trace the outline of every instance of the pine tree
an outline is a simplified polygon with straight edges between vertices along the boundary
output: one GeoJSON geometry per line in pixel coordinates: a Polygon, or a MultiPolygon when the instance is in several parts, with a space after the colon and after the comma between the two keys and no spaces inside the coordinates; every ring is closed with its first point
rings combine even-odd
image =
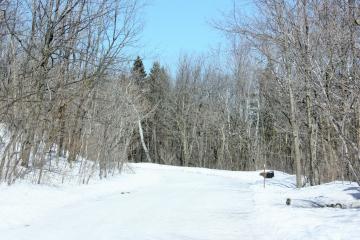
{"type": "Polygon", "coordinates": [[[150,71],[149,77],[150,89],[149,94],[149,99],[152,105],[155,105],[158,100],[159,96],[159,79],[161,74],[161,70],[160,65],[158,62],[154,62],[151,70],[150,71]]]}
{"type": "MultiPolygon", "coordinates": [[[[139,120],[139,129],[134,132],[132,142],[130,145],[131,153],[131,159],[137,162],[150,161],[148,155],[148,151],[146,146],[148,146],[148,128],[145,120],[139,120]],[[144,144],[146,145],[144,148],[144,144]]],[[[135,85],[137,85],[138,89],[143,94],[148,92],[149,85],[147,80],[148,80],[142,60],[138,55],[135,61],[134,60],[133,66],[131,70],[132,79],[134,80],[135,85]]],[[[144,100],[148,97],[145,96],[144,100]]]]}
{"type": "Polygon", "coordinates": [[[136,83],[139,84],[145,80],[147,74],[146,73],[142,60],[138,55],[136,59],[134,62],[132,70],[132,75],[135,80],[136,83]]]}
{"type": "Polygon", "coordinates": [[[152,116],[147,120],[147,124],[149,127],[149,144],[151,152],[152,158],[155,162],[160,163],[164,163],[164,161],[159,154],[159,150],[164,142],[166,137],[165,138],[166,120],[167,116],[166,108],[167,96],[169,89],[169,77],[165,69],[161,66],[159,62],[154,62],[152,68],[148,77],[149,86],[149,90],[148,99],[153,108],[154,108],[152,116]]]}
{"type": "MultiPolygon", "coordinates": [[[[149,96],[148,98],[150,102],[153,106],[158,105],[163,103],[165,99],[166,93],[169,89],[169,77],[166,71],[158,62],[154,62],[152,68],[148,77],[149,85],[149,96]]],[[[158,110],[159,108],[161,106],[158,106],[158,110]]]]}

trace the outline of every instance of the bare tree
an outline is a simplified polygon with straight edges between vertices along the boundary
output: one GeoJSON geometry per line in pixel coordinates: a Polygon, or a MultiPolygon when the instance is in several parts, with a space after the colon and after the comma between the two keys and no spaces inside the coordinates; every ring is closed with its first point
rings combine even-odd
{"type": "MultiPolygon", "coordinates": [[[[134,44],[141,27],[137,14],[142,5],[136,0],[100,1],[95,2],[79,0],[74,1],[46,0],[37,1],[18,0],[1,2],[2,15],[1,25],[3,44],[10,47],[1,54],[1,66],[7,73],[1,80],[1,121],[13,135],[7,143],[0,166],[1,179],[10,182],[34,170],[38,171],[37,183],[40,183],[51,161],[55,148],[58,161],[60,157],[66,157],[70,164],[84,157],[90,143],[95,139],[108,139],[101,146],[101,168],[115,159],[117,153],[113,148],[124,151],[122,143],[126,145],[126,140],[116,135],[109,137],[109,127],[118,128],[119,119],[126,120],[120,107],[111,117],[104,114],[99,120],[98,106],[115,101],[122,90],[116,82],[116,76],[120,79],[127,59],[126,49],[134,44]],[[102,133],[93,130],[95,126],[103,129],[102,133]],[[114,86],[119,87],[119,92],[114,91],[114,86]],[[18,155],[16,149],[21,150],[18,155]]],[[[98,158],[90,158],[94,161],[98,158]]]]}

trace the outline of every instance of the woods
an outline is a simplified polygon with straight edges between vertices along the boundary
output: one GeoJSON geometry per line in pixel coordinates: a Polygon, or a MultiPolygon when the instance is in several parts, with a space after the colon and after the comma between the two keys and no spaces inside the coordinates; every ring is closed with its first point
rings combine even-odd
{"type": "Polygon", "coordinates": [[[327,1],[305,0],[290,1],[280,0],[255,0],[253,18],[246,17],[235,3],[233,11],[214,23],[214,27],[227,36],[226,46],[215,53],[198,56],[184,54],[180,57],[173,76],[165,63],[155,62],[147,74],[141,56],[136,58],[129,49],[135,45],[142,26],[138,13],[143,4],[137,0],[97,1],[75,0],[16,0],[12,1],[0,0],[0,120],[3,133],[0,164],[0,180],[12,184],[16,179],[30,176],[33,182],[41,183],[45,175],[53,171],[63,171],[56,163],[66,158],[69,164],[82,163],[78,181],[84,183],[98,171],[100,179],[121,170],[123,163],[128,161],[234,170],[258,170],[265,164],[269,168],[297,174],[297,188],[307,184],[315,185],[336,180],[352,180],[360,184],[360,90],[359,86],[360,62],[360,4],[354,0],[333,0],[327,1]]]}
{"type": "MultiPolygon", "coordinates": [[[[359,3],[355,1],[265,1],[255,1],[258,13],[255,18],[246,21],[240,10],[236,9],[223,20],[214,25],[229,36],[230,42],[226,57],[229,64],[222,66],[213,59],[206,59],[186,57],[180,59],[170,98],[166,102],[168,109],[163,109],[164,127],[167,131],[166,140],[171,146],[154,146],[151,129],[147,132],[150,146],[154,149],[163,149],[174,154],[175,164],[185,166],[193,166],[237,170],[257,170],[265,163],[268,167],[296,174],[298,188],[307,183],[314,185],[338,179],[359,181],[360,168],[359,149],[359,38],[359,3]],[[166,120],[167,112],[171,113],[166,120]],[[306,177],[304,182],[301,175],[306,177]]],[[[161,159],[160,163],[170,163],[161,159]]]]}
{"type": "MultiPolygon", "coordinates": [[[[358,156],[359,128],[359,117],[358,113],[359,97],[359,3],[355,1],[314,1],[302,0],[300,1],[258,1],[257,5],[260,17],[250,24],[243,24],[239,22],[236,14],[223,25],[219,27],[230,33],[242,36],[252,43],[257,52],[267,65],[262,73],[263,78],[260,82],[260,92],[263,99],[262,111],[266,111],[273,116],[272,123],[278,125],[273,128],[275,134],[271,138],[279,134],[286,135],[289,157],[291,157],[291,168],[296,170],[298,188],[302,185],[300,175],[306,175],[311,185],[338,179],[350,179],[359,182],[359,160],[358,156]]],[[[265,141],[263,145],[267,145],[270,141],[265,141]]]]}
{"type": "MultiPolygon", "coordinates": [[[[138,104],[136,87],[129,80],[129,76],[122,72],[123,62],[127,60],[126,49],[133,44],[141,27],[137,19],[137,13],[140,7],[139,2],[130,0],[118,1],[92,1],[74,0],[62,1],[58,0],[30,1],[25,0],[7,1],[0,1],[2,16],[0,24],[1,100],[1,116],[2,130],[6,132],[0,165],[0,179],[9,183],[31,171],[37,172],[34,182],[40,183],[43,175],[50,171],[63,171],[52,167],[52,160],[66,157],[69,164],[82,159],[92,159],[92,165],[99,165],[101,178],[121,167],[132,130],[135,126],[134,121],[137,117],[132,110],[138,104]]],[[[81,181],[86,182],[92,171],[86,171],[81,181]]]]}

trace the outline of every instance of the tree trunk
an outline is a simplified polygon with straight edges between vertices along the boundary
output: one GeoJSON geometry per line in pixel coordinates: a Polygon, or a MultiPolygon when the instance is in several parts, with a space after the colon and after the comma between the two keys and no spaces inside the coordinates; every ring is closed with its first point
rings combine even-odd
{"type": "Polygon", "coordinates": [[[140,137],[140,140],[144,151],[148,162],[152,162],[148,149],[145,143],[144,137],[143,130],[140,118],[138,121],[138,125],[140,137]]]}
{"type": "Polygon", "coordinates": [[[295,166],[296,174],[296,184],[297,188],[301,188],[302,186],[301,171],[301,162],[300,147],[299,134],[298,125],[296,119],[296,113],[295,102],[292,88],[291,83],[289,78],[288,81],[289,98],[290,102],[290,120],[292,132],[293,140],[295,166]]]}

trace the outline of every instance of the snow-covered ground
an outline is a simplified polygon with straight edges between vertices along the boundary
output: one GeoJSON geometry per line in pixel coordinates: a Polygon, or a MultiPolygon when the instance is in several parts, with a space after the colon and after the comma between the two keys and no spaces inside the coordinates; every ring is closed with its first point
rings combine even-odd
{"type": "Polygon", "coordinates": [[[278,239],[335,239],[359,239],[360,208],[337,209],[333,208],[314,208],[313,202],[324,204],[341,202],[348,207],[354,207],[360,200],[360,193],[354,184],[337,182],[298,190],[294,188],[294,177],[280,172],[275,172],[275,178],[268,180],[265,190],[262,185],[263,181],[258,172],[235,172],[194,168],[186,168],[163,166],[152,164],[131,164],[129,169],[122,175],[84,185],[63,185],[57,186],[35,185],[20,182],[10,187],[4,185],[0,185],[0,240],[7,240],[126,240],[183,240],[187,239],[198,240],[211,239],[215,240],[278,239]],[[286,198],[292,198],[292,206],[285,206],[286,198]]]}

